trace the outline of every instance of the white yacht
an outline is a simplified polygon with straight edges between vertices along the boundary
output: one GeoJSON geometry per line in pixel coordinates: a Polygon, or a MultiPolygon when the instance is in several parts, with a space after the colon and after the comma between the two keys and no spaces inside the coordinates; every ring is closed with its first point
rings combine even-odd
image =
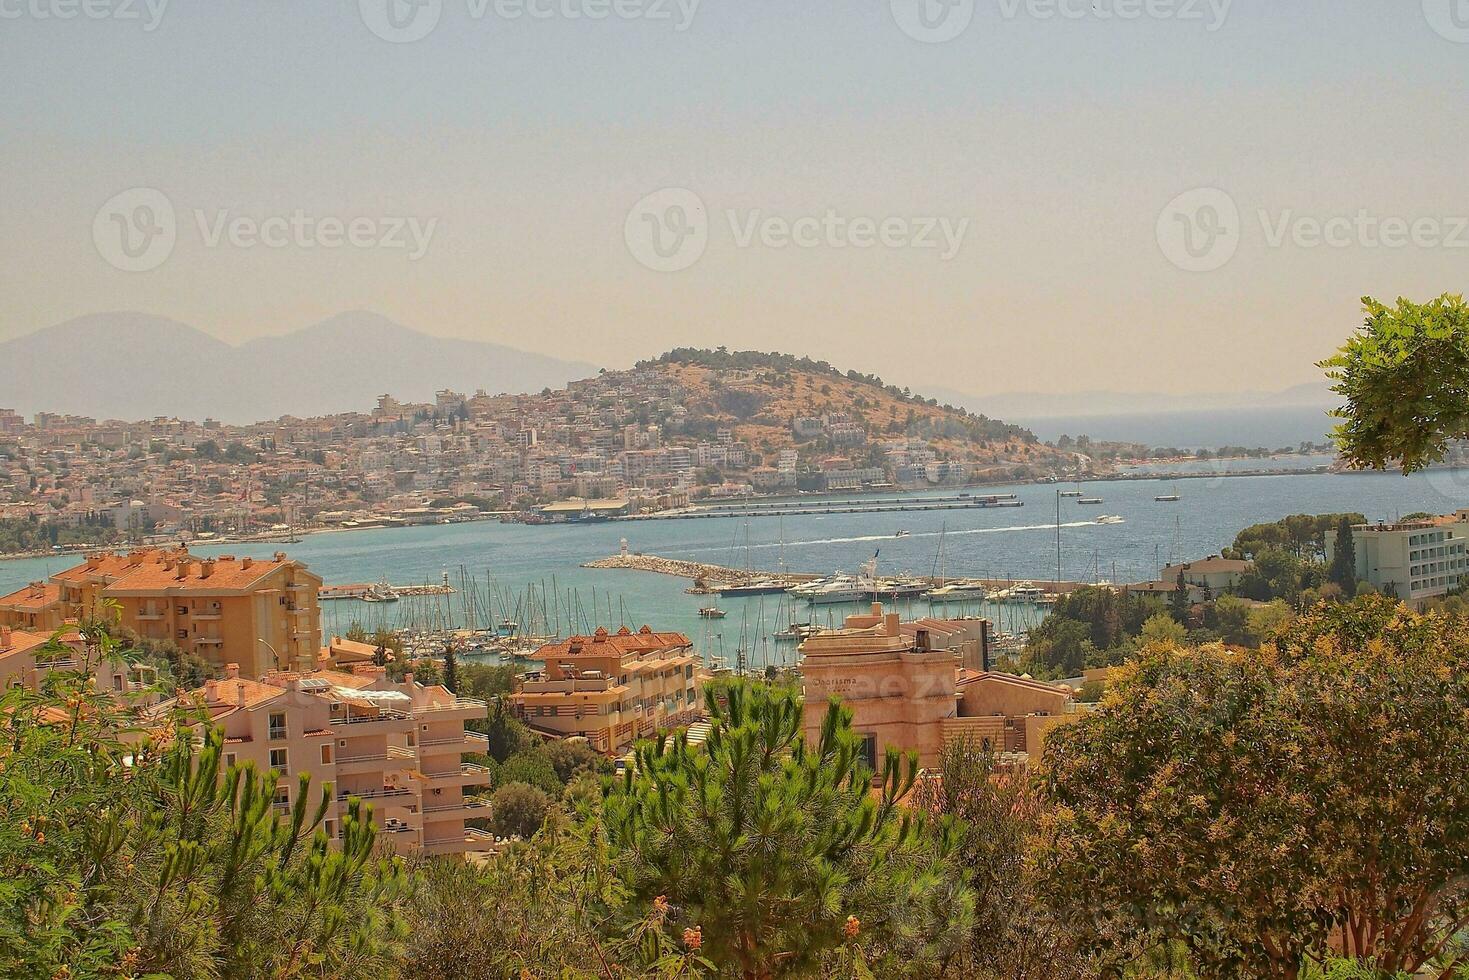
{"type": "Polygon", "coordinates": [[[1039,603],[1043,600],[1046,594],[1044,590],[1036,586],[1032,582],[1026,581],[1006,590],[1005,597],[1008,601],[1017,602],[1039,603]]]}
{"type": "Polygon", "coordinates": [[[988,596],[988,591],[983,584],[975,580],[955,580],[929,590],[922,595],[931,602],[951,602],[984,601],[988,596]]]}

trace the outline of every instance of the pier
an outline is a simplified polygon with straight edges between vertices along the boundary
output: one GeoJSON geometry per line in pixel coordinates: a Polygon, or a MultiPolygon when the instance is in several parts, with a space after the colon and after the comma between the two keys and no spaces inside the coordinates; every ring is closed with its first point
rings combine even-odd
{"type": "MultiPolygon", "coordinates": [[[[754,586],[784,584],[788,587],[822,578],[819,574],[763,571],[730,568],[713,564],[666,558],[654,555],[626,553],[586,562],[581,567],[592,569],[614,569],[642,571],[690,579],[696,583],[696,588],[689,591],[699,594],[710,594],[722,592],[739,592],[754,586]]],[[[1089,587],[1089,582],[1026,579],[1033,585],[1050,594],[1063,594],[1089,587]]],[[[991,590],[1000,590],[1019,584],[1020,579],[971,578],[991,590]]],[[[929,576],[914,576],[918,580],[934,586],[941,584],[942,579],[929,576]]],[[[770,592],[782,591],[771,587],[770,592]]]]}
{"type": "Polygon", "coordinates": [[[963,494],[954,496],[836,501],[828,500],[804,502],[800,501],[730,503],[708,505],[682,510],[614,517],[614,521],[638,521],[800,516],[838,514],[866,514],[1021,507],[1025,504],[1012,494],[974,496],[963,494]]]}

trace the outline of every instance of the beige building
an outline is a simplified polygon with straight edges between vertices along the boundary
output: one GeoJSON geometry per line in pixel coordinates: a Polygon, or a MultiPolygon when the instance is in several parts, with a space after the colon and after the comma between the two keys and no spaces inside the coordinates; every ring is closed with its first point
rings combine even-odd
{"type": "Polygon", "coordinates": [[[615,755],[639,739],[659,731],[685,726],[703,716],[691,640],[682,633],[657,633],[645,626],[635,633],[624,627],[615,634],[600,628],[591,636],[576,636],[541,648],[531,658],[545,663],[543,669],[526,674],[511,698],[518,715],[535,730],[559,738],[582,736],[598,751],[615,755]]]}
{"type": "Polygon", "coordinates": [[[485,718],[485,702],[456,697],[441,686],[421,686],[409,674],[401,684],[389,681],[383,668],[363,664],[350,672],[319,670],[303,673],[270,671],[257,680],[247,679],[230,663],[222,680],[212,681],[179,700],[199,702],[225,737],[225,765],[251,762],[262,772],[272,768],[281,774],[274,804],[283,811],[290,808],[300,772],[312,774],[312,804],[324,783],[332,784],[332,798],[323,826],[330,837],[341,836],[341,820],[352,796],[372,805],[373,820],[385,840],[400,852],[417,851],[434,856],[488,848],[490,835],[465,825],[465,820],[488,815],[487,803],[469,792],[490,782],[488,768],[462,761],[465,754],[487,752],[487,737],[464,730],[466,720],[485,718]]]}
{"type": "Polygon", "coordinates": [[[201,558],[183,550],[140,549],[123,553],[97,552],[78,565],[0,599],[0,625],[48,631],[95,614],[104,602],[115,602],[120,609],[120,625],[147,639],[172,641],[218,667],[235,662],[247,678],[277,669],[312,669],[322,641],[318,595],[323,580],[281,552],[268,559],[228,556],[201,558]]]}
{"type": "Polygon", "coordinates": [[[987,670],[987,648],[979,648],[985,660],[978,671],[964,665],[961,652],[937,649],[932,632],[920,624],[902,625],[897,614],[886,613],[875,603],[870,614],[848,617],[842,629],[820,633],[801,644],[805,736],[809,742],[817,740],[830,698],[837,697],[853,712],[853,730],[863,737],[868,764],[877,772],[888,748],[917,753],[921,767],[937,766],[945,743],[969,737],[998,752],[1024,753],[1037,758],[1047,730],[1081,710],[1070,688],[987,670]]]}
{"type": "MultiPolygon", "coordinates": [[[[1469,541],[1469,513],[1461,511],[1449,519],[1359,525],[1352,528],[1357,577],[1387,594],[1391,594],[1419,608],[1426,599],[1444,595],[1458,587],[1462,578],[1469,575],[1469,555],[1465,552],[1469,541]]],[[[1328,565],[1335,554],[1335,533],[1327,533],[1326,540],[1328,565]]]]}
{"type": "Polygon", "coordinates": [[[56,644],[51,643],[56,631],[34,632],[0,626],[0,689],[20,688],[39,692],[47,676],[54,672],[77,671],[87,665],[98,689],[127,697],[130,704],[139,704],[150,698],[152,689],[157,682],[156,672],[149,667],[99,659],[88,664],[87,652],[81,636],[76,631],[61,634],[56,644]]]}
{"type": "Polygon", "coordinates": [[[1196,587],[1200,590],[1206,590],[1217,596],[1235,587],[1253,566],[1248,560],[1228,559],[1216,556],[1203,559],[1165,566],[1160,575],[1161,584],[1174,589],[1181,575],[1186,585],[1196,587]]]}

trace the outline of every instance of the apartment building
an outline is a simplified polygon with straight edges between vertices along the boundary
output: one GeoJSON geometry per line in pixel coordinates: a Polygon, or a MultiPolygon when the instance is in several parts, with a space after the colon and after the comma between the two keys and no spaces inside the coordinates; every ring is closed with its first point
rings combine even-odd
{"type": "Polygon", "coordinates": [[[595,750],[617,755],[639,739],[657,732],[685,726],[703,716],[692,641],[682,633],[659,633],[644,625],[636,634],[624,626],[616,634],[600,627],[592,636],[574,636],[563,642],[544,646],[531,657],[544,663],[544,668],[527,673],[511,697],[517,714],[533,729],[556,738],[584,737],[595,750]]]}
{"type": "Polygon", "coordinates": [[[52,576],[48,583],[34,583],[0,599],[0,624],[18,628],[47,630],[94,615],[104,602],[115,602],[120,610],[119,624],[146,639],[171,641],[217,666],[236,662],[246,677],[257,677],[270,670],[313,668],[322,642],[318,596],[323,580],[281,552],[266,560],[226,555],[213,558],[197,557],[184,550],[140,549],[122,553],[95,552],[78,565],[52,576]]]}
{"type": "MultiPolygon", "coordinates": [[[[1462,578],[1469,575],[1469,512],[1461,511],[1446,519],[1358,525],[1352,529],[1358,579],[1370,583],[1384,593],[1392,594],[1415,607],[1421,607],[1426,599],[1444,595],[1459,586],[1462,578]]],[[[1326,536],[1327,563],[1334,558],[1336,544],[1334,533],[1326,536]]]]}
{"type": "Polygon", "coordinates": [[[98,690],[106,690],[127,698],[131,704],[146,703],[157,681],[156,671],[150,667],[100,659],[88,663],[87,652],[80,634],[74,631],[56,636],[55,631],[35,632],[0,626],[0,689],[20,688],[39,692],[48,674],[55,672],[70,672],[88,665],[98,690]]]}
{"type": "Polygon", "coordinates": [[[1032,760],[1038,758],[1047,731],[1084,709],[1075,703],[1073,689],[987,670],[987,647],[982,639],[977,649],[940,649],[931,626],[901,623],[898,614],[888,613],[876,602],[869,614],[848,616],[842,629],[822,632],[805,640],[800,648],[804,701],[803,731],[809,743],[818,740],[831,697],[839,698],[853,713],[852,729],[864,740],[864,755],[869,766],[877,773],[889,748],[917,754],[921,767],[937,767],[945,744],[965,737],[999,752],[1025,754],[1032,760]],[[963,660],[977,652],[981,659],[979,671],[965,665],[963,660]]]}
{"type": "Polygon", "coordinates": [[[283,812],[293,805],[299,773],[311,773],[312,805],[325,782],[333,788],[323,827],[329,836],[339,837],[350,797],[372,805],[372,819],[382,836],[399,854],[414,851],[432,855],[451,855],[484,848],[492,841],[488,833],[465,825],[466,820],[488,815],[487,803],[470,792],[489,783],[488,768],[463,761],[464,754],[487,752],[486,736],[464,730],[465,721],[486,717],[484,701],[457,697],[443,687],[418,684],[409,673],[401,684],[389,681],[383,668],[362,664],[350,671],[268,672],[257,680],[244,678],[236,664],[229,664],[222,680],[212,681],[180,699],[199,703],[225,736],[225,765],[252,763],[260,770],[280,772],[274,803],[283,812]]]}

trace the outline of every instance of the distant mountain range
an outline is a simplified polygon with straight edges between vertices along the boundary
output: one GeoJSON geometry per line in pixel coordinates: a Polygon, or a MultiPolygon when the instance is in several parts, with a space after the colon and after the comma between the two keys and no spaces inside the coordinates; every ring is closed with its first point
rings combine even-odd
{"type": "Polygon", "coordinates": [[[958,406],[1019,422],[1045,418],[1134,415],[1152,413],[1186,413],[1235,409],[1292,408],[1328,408],[1339,404],[1339,398],[1331,393],[1327,382],[1323,380],[1273,392],[1243,391],[1202,393],[1183,395],[1141,392],[1089,391],[1052,394],[1013,392],[981,396],[953,391],[933,391],[932,395],[958,406]]]}
{"type": "Polygon", "coordinates": [[[595,366],[530,353],[495,344],[430,336],[369,312],[348,312],[290,333],[230,345],[195,328],[167,318],[131,311],[85,316],[0,344],[0,405],[29,415],[41,411],[130,420],[169,416],[198,420],[209,417],[232,423],[250,423],[289,414],[304,417],[370,409],[379,393],[390,393],[403,401],[432,401],[435,391],[446,388],[472,393],[532,392],[596,374],[595,366]]]}

